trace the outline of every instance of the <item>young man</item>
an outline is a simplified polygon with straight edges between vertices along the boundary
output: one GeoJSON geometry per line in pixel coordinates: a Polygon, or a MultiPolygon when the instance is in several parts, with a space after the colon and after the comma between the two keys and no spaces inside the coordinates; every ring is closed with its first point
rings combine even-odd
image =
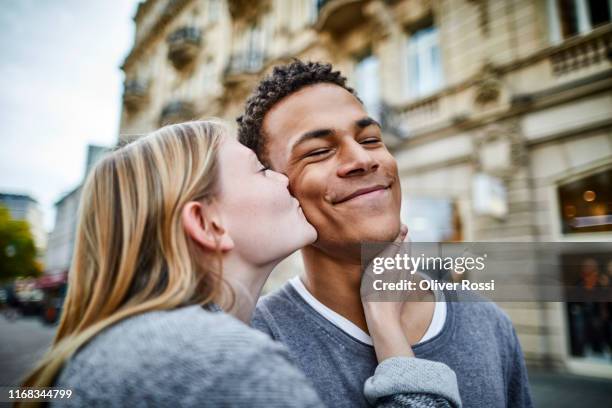
{"type": "MultiPolygon", "coordinates": [[[[331,407],[368,407],[362,391],[364,380],[372,375],[377,362],[363,313],[360,295],[360,241],[393,241],[399,232],[401,195],[396,161],[382,142],[380,126],[367,113],[344,77],[327,64],[296,62],[276,67],[271,75],[262,81],[247,102],[245,112],[239,119],[239,140],[254,151],[265,165],[288,176],[291,193],[298,199],[307,218],[318,231],[318,240],[302,250],[306,274],[290,281],[279,290],[261,299],[254,316],[253,325],[287,346],[296,362],[308,376],[326,404],[331,407]]],[[[523,355],[513,327],[507,316],[491,302],[407,302],[402,313],[405,330],[417,357],[443,362],[456,371],[463,407],[530,407],[531,403],[523,355]]]]}

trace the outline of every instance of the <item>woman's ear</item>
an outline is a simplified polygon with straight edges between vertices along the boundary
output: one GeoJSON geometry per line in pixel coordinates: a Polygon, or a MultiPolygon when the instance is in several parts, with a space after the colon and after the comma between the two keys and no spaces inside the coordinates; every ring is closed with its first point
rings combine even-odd
{"type": "Polygon", "coordinates": [[[187,203],[184,207],[181,215],[183,227],[186,233],[198,246],[211,251],[219,250],[226,252],[234,248],[234,242],[222,225],[218,211],[213,203],[206,204],[196,201],[192,201],[187,203]]]}

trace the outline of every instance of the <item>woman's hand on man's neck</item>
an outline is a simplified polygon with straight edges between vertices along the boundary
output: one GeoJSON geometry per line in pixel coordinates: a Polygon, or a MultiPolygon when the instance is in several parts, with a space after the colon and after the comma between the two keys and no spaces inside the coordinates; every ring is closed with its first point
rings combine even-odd
{"type": "MultiPolygon", "coordinates": [[[[344,259],[335,258],[313,246],[301,249],[305,267],[305,273],[302,277],[303,284],[313,296],[324,305],[349,320],[369,335],[369,330],[364,312],[360,289],[362,273],[360,261],[350,262],[344,259]]],[[[411,343],[415,344],[422,338],[432,319],[434,307],[433,303],[434,298],[432,292],[426,291],[425,298],[420,301],[410,302],[403,302],[402,317],[402,323],[411,343]]]]}

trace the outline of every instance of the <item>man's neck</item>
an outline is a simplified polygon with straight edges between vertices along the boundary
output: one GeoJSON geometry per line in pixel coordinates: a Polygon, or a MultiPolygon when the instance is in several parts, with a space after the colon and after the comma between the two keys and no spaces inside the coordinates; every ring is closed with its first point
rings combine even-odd
{"type": "Polygon", "coordinates": [[[310,293],[319,301],[326,306],[349,320],[367,333],[368,331],[360,296],[361,270],[359,261],[353,262],[332,257],[315,247],[309,246],[302,249],[302,253],[305,269],[305,274],[302,278],[304,284],[310,293]]]}
{"type": "MultiPolygon", "coordinates": [[[[333,257],[317,248],[311,245],[302,249],[302,253],[305,269],[305,274],[302,278],[303,283],[310,293],[320,302],[327,307],[346,318],[367,333],[369,333],[363,309],[360,293],[361,278],[362,274],[360,260],[352,261],[333,257]]],[[[430,290],[423,294],[419,301],[405,302],[401,314],[402,325],[405,333],[411,344],[417,344],[428,329],[433,317],[434,305],[434,295],[430,290]]]]}

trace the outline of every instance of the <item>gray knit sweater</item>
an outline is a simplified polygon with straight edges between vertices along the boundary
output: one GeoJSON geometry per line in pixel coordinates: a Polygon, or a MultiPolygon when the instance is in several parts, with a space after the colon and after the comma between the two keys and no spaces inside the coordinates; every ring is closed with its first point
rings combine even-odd
{"type": "MultiPolygon", "coordinates": [[[[289,360],[288,353],[284,347],[229,315],[219,311],[210,311],[198,306],[191,306],[170,311],[152,312],[130,318],[107,329],[94,338],[71,358],[60,373],[55,386],[74,390],[71,399],[62,401],[61,406],[105,406],[264,407],[320,407],[324,405],[307,379],[289,360]]],[[[454,372],[444,364],[415,358],[391,358],[378,365],[375,374],[364,383],[364,395],[374,405],[380,407],[440,407],[461,405],[454,372]]]]}

